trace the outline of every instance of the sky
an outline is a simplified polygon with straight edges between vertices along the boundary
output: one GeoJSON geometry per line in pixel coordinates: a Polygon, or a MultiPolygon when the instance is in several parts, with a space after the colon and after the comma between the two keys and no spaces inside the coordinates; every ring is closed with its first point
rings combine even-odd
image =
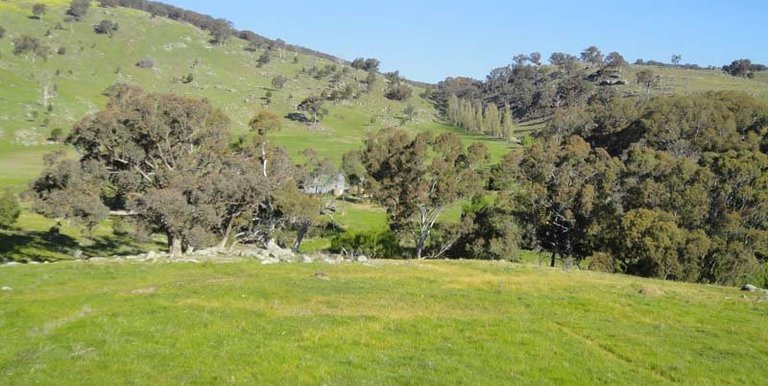
{"type": "Polygon", "coordinates": [[[552,52],[564,52],[576,55],[588,46],[595,45],[605,54],[616,50],[632,63],[638,58],[669,62],[672,55],[681,54],[683,63],[721,66],[737,59],[748,58],[757,63],[768,63],[768,0],[665,0],[562,1],[470,0],[378,0],[326,0],[316,1],[294,0],[245,1],[223,0],[165,0],[170,4],[232,21],[237,29],[251,30],[261,35],[295,44],[351,60],[357,57],[374,57],[380,60],[382,71],[400,70],[401,75],[413,80],[435,83],[449,76],[465,76],[482,79],[493,69],[511,63],[513,55],[538,51],[546,60],[552,52]]]}

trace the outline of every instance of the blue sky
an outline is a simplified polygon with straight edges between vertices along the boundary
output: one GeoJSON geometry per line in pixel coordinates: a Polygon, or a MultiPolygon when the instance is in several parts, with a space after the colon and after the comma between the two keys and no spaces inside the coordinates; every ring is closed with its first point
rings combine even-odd
{"type": "Polygon", "coordinates": [[[171,4],[232,21],[238,29],[248,29],[271,38],[276,38],[351,60],[357,57],[375,57],[381,60],[383,71],[397,70],[410,79],[434,83],[448,76],[468,76],[482,79],[491,69],[508,64],[515,54],[540,51],[545,59],[554,51],[576,54],[589,45],[596,45],[605,53],[618,50],[629,62],[638,59],[668,61],[673,54],[682,54],[682,62],[719,66],[740,58],[749,58],[756,62],[768,64],[768,0],[701,1],[675,0],[554,1],[450,0],[437,1],[403,0],[358,1],[344,0],[306,1],[302,0],[238,1],[168,0],[171,4]]]}

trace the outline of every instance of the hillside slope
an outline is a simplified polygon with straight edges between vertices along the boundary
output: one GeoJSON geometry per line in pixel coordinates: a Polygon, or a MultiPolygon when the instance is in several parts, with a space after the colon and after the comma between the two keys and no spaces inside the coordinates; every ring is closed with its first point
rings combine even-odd
{"type": "MultiPolygon", "coordinates": [[[[317,95],[331,87],[342,88],[350,85],[359,98],[326,103],[328,112],[319,129],[311,130],[304,124],[288,121],[284,130],[274,135],[273,140],[295,155],[311,146],[321,155],[338,160],[345,151],[358,147],[367,130],[404,125],[415,130],[457,130],[439,123],[429,102],[419,96],[424,90],[416,87],[413,96],[404,102],[391,101],[383,97],[388,82],[379,76],[372,92],[366,93],[365,72],[317,57],[276,49],[270,52],[272,61],[260,67],[257,60],[267,49],[246,50],[247,42],[232,38],[223,46],[211,45],[208,33],[188,24],[157,17],[132,9],[91,7],[86,17],[80,22],[62,22],[68,1],[46,1],[48,9],[42,20],[31,18],[32,2],[13,0],[0,3],[0,25],[8,31],[0,42],[0,184],[20,187],[39,172],[42,165],[41,156],[55,146],[45,141],[55,127],[66,131],[85,114],[99,110],[106,100],[102,92],[117,82],[137,84],[151,91],[170,92],[209,99],[232,118],[232,131],[235,135],[246,132],[248,119],[259,110],[271,93],[269,108],[281,115],[296,111],[296,106],[309,95],[317,95]],[[51,51],[46,61],[31,54],[14,56],[12,40],[23,34],[38,37],[51,51]],[[119,24],[119,29],[111,37],[94,33],[93,26],[106,18],[119,24]],[[321,70],[335,65],[339,76],[332,84],[331,76],[314,76],[313,67],[321,70]],[[277,76],[286,76],[287,82],[282,90],[272,88],[272,79],[277,76]],[[411,121],[404,122],[403,110],[412,105],[417,113],[411,121]],[[139,68],[136,64],[143,59],[150,59],[155,63],[153,68],[139,68]],[[43,97],[46,87],[51,95],[49,112],[43,97]],[[62,55],[56,53],[61,47],[64,51],[62,55]]],[[[464,135],[468,139],[484,140],[498,157],[509,147],[501,142],[464,135]]]]}

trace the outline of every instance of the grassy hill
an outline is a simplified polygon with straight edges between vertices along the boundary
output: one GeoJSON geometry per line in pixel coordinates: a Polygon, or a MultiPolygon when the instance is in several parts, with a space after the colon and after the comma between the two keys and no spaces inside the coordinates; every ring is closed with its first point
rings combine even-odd
{"type": "Polygon", "coordinates": [[[768,360],[768,333],[764,327],[768,304],[765,294],[741,294],[735,289],[658,281],[631,277],[503,263],[473,262],[403,262],[377,261],[373,264],[264,266],[253,263],[213,264],[106,264],[70,263],[0,268],[0,375],[6,384],[118,384],[135,383],[158,384],[580,384],[766,384],[765,365],[768,360]],[[317,280],[315,272],[324,272],[330,280],[317,280]]]}
{"type": "MultiPolygon", "coordinates": [[[[66,131],[85,114],[99,110],[105,102],[104,90],[118,82],[137,84],[148,90],[208,98],[231,117],[233,136],[247,131],[247,120],[260,109],[268,93],[272,93],[270,109],[282,115],[296,111],[296,105],[307,96],[316,95],[329,86],[329,77],[316,79],[301,70],[339,64],[317,57],[274,49],[271,62],[259,68],[257,61],[265,49],[247,52],[245,40],[233,39],[223,46],[210,45],[210,34],[191,25],[162,18],[153,18],[146,12],[123,8],[101,8],[93,6],[82,22],[62,22],[68,1],[45,1],[49,10],[42,20],[30,18],[33,2],[13,0],[0,2],[0,25],[8,31],[0,41],[0,143],[0,185],[22,186],[42,168],[41,156],[54,148],[46,140],[52,128],[60,128],[66,131]],[[47,60],[13,55],[12,39],[23,34],[37,37],[52,50],[47,60]],[[92,26],[105,18],[118,23],[119,29],[112,37],[96,34],[92,26]],[[50,113],[43,104],[43,91],[46,86],[56,90],[50,113]],[[273,89],[271,79],[278,75],[286,76],[288,81],[282,90],[273,89]],[[147,58],[153,59],[155,66],[149,69],[138,68],[135,63],[147,58]],[[190,74],[194,80],[188,84],[180,80],[190,74]],[[56,53],[60,47],[66,52],[62,55],[56,53]]],[[[414,130],[461,131],[439,123],[431,104],[418,96],[424,90],[417,87],[412,98],[405,102],[391,101],[383,97],[387,82],[380,76],[372,93],[364,93],[366,73],[346,66],[340,83],[352,85],[360,98],[327,104],[329,113],[321,123],[322,129],[310,131],[305,124],[289,122],[284,130],[274,135],[274,140],[295,155],[312,146],[320,155],[339,160],[344,152],[360,146],[360,141],[367,131],[386,127],[403,125],[403,110],[411,104],[417,111],[416,119],[404,125],[414,130]]],[[[466,140],[485,140],[497,157],[507,151],[508,146],[501,142],[465,135],[466,140]]]]}

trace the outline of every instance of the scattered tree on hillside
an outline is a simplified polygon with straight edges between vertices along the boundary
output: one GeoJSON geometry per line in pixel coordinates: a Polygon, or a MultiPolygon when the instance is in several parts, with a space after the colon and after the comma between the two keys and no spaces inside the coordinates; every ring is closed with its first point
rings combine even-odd
{"type": "Polygon", "coordinates": [[[69,8],[67,11],[67,15],[71,16],[74,20],[78,21],[82,19],[86,15],[91,4],[91,0],[72,0],[69,8]]]}
{"type": "Polygon", "coordinates": [[[106,19],[93,26],[94,31],[98,34],[105,34],[111,37],[114,32],[118,31],[119,27],[120,26],[116,23],[106,19]]]}
{"type": "Polygon", "coordinates": [[[315,96],[310,96],[306,98],[297,106],[300,111],[311,113],[313,123],[317,124],[327,112],[323,105],[323,99],[319,97],[315,96]]]}
{"type": "Polygon", "coordinates": [[[45,4],[41,3],[37,3],[33,5],[32,9],[32,13],[34,17],[41,21],[42,21],[43,15],[46,13],[47,9],[45,4]]]}
{"type": "Polygon", "coordinates": [[[21,210],[17,199],[13,192],[7,187],[0,196],[0,229],[10,228],[17,220],[20,215],[21,210]]]}
{"type": "Polygon", "coordinates": [[[529,61],[533,64],[537,66],[541,65],[541,60],[542,58],[541,53],[538,52],[534,52],[529,55],[529,61]]]}
{"type": "Polygon", "coordinates": [[[682,55],[678,54],[674,54],[676,55],[672,55],[671,60],[671,64],[672,62],[673,66],[678,67],[682,59],[682,55]]]}
{"type": "MultiPolygon", "coordinates": [[[[416,258],[423,259],[425,251],[430,245],[433,229],[446,208],[460,199],[470,197],[481,188],[483,181],[480,167],[489,157],[483,144],[473,144],[465,151],[458,137],[450,133],[443,134],[435,138],[425,132],[413,138],[401,129],[386,129],[369,135],[365,140],[361,158],[367,173],[366,186],[378,204],[386,209],[390,229],[402,236],[410,236],[414,243],[416,258]]],[[[446,251],[446,245],[437,246],[436,254],[446,251]]],[[[454,240],[445,244],[452,244],[454,240]]]]}
{"type": "Polygon", "coordinates": [[[288,78],[282,75],[277,75],[273,77],[271,81],[272,87],[279,90],[283,88],[288,81],[288,78]]]}
{"type": "Polygon", "coordinates": [[[646,98],[650,98],[650,91],[658,85],[660,80],[659,76],[655,75],[651,69],[644,69],[636,73],[636,82],[644,87],[646,92],[646,98]]]}
{"type": "Polygon", "coordinates": [[[722,67],[723,71],[733,76],[742,77],[747,77],[751,78],[754,76],[754,72],[760,71],[764,71],[768,68],[766,66],[757,64],[753,64],[750,59],[740,59],[738,60],[734,60],[730,65],[726,65],[722,67]]]}
{"type": "Polygon", "coordinates": [[[257,60],[257,67],[261,67],[271,62],[271,56],[270,52],[267,50],[261,54],[257,60]]]}
{"type": "Polygon", "coordinates": [[[262,176],[267,177],[268,164],[267,153],[267,134],[281,130],[283,125],[282,119],[274,113],[268,110],[262,110],[249,121],[249,125],[252,131],[255,135],[255,141],[260,148],[262,176]]]}
{"type": "Polygon", "coordinates": [[[400,101],[404,101],[411,97],[413,90],[412,88],[406,85],[402,84],[397,84],[389,87],[384,96],[388,99],[400,101]]]}
{"type": "Polygon", "coordinates": [[[620,53],[616,52],[610,52],[605,59],[604,66],[611,68],[620,69],[624,67],[628,64],[624,58],[620,53]]]}
{"type": "Polygon", "coordinates": [[[602,65],[603,61],[603,55],[599,49],[595,46],[591,46],[581,51],[580,57],[583,62],[588,64],[592,66],[598,66],[602,65]]]}
{"type": "Polygon", "coordinates": [[[25,55],[30,54],[34,63],[36,58],[41,58],[45,60],[50,52],[50,49],[37,38],[24,34],[13,39],[14,51],[13,51],[15,55],[25,55]]]}
{"type": "Polygon", "coordinates": [[[353,68],[369,72],[371,71],[376,72],[379,70],[380,61],[374,58],[357,58],[350,64],[353,68]]]}
{"type": "Polygon", "coordinates": [[[218,45],[222,45],[234,35],[234,30],[231,22],[227,20],[223,19],[216,19],[210,26],[209,31],[212,37],[212,43],[218,45]]]}

